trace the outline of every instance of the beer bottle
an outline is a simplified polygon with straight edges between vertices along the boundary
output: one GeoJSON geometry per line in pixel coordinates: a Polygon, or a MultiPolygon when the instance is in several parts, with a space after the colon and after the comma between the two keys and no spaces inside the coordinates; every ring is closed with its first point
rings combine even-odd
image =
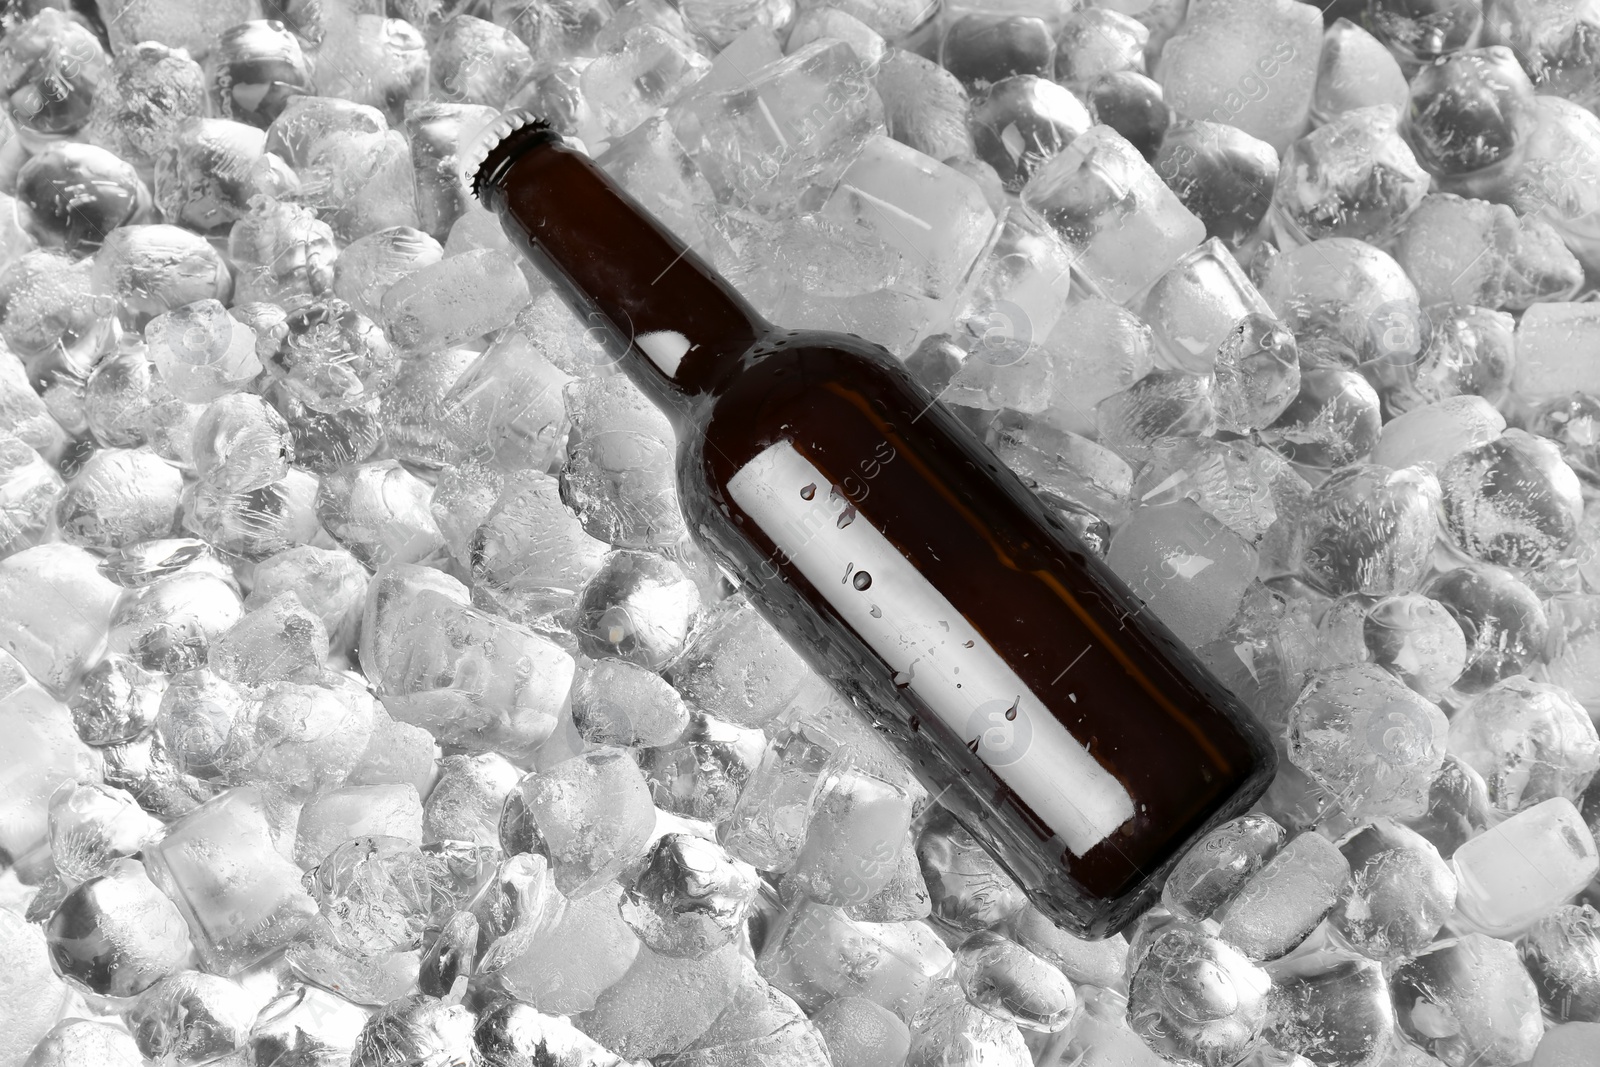
{"type": "Polygon", "coordinates": [[[851,335],[771,325],[703,260],[624,192],[579,149],[536,118],[514,114],[490,132],[472,178],[476,195],[581,319],[602,333],[627,374],[669,417],[678,433],[677,480],[689,531],[803,657],[875,722],[946,808],[1007,868],[1043,912],[1078,936],[1101,937],[1122,928],[1155,901],[1167,870],[1198,835],[1249,808],[1273,778],[1274,754],[1268,736],[1236,699],[1068,527],[882,347],[851,335]]]}

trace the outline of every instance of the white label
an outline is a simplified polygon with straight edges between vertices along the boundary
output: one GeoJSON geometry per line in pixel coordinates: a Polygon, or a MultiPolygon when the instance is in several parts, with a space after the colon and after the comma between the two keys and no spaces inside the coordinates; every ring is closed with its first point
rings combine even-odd
{"type": "Polygon", "coordinates": [[[1132,817],[1135,809],[1128,791],[1060,723],[974,627],[789,441],[769,446],[729,480],[729,494],[774,543],[793,568],[801,573],[925,706],[968,745],[1064,842],[1075,856],[1081,856],[1132,817]]]}

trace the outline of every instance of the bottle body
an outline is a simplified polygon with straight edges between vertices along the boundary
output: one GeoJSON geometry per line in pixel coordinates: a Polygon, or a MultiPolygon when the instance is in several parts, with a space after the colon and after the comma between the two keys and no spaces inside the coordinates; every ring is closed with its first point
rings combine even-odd
{"type": "Polygon", "coordinates": [[[690,527],[796,649],[879,726],[937,797],[1011,871],[1042,911],[1080,936],[1104,936],[1124,926],[1155,901],[1168,867],[1204,829],[1243,813],[1269,785],[1274,764],[1269,741],[1232,696],[978,439],[873,344],[829,333],[775,332],[747,353],[742,369],[696,407],[680,444],[679,489],[690,527]]]}
{"type": "Polygon", "coordinates": [[[478,192],[580,316],[603,329],[631,377],[669,412],[679,433],[678,481],[689,530],[741,583],[752,601],[820,673],[875,721],[943,804],[1008,868],[1042,911],[1073,933],[1094,938],[1117,931],[1155,901],[1167,868],[1208,828],[1245,811],[1270,784],[1275,760],[1266,733],[1208,671],[982,442],[914,382],[889,352],[853,336],[773,328],[589,162],[553,137],[521,132],[501,142],[479,171],[478,192]]]}

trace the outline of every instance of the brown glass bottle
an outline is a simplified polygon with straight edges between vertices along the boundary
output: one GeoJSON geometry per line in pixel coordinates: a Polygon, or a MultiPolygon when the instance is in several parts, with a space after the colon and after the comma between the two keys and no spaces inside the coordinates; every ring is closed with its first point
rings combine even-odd
{"type": "Polygon", "coordinates": [[[1275,759],[1266,734],[1218,681],[977,437],[913,380],[887,350],[850,335],[776,328],[577,150],[538,122],[524,122],[499,139],[476,172],[475,192],[579,316],[608,339],[630,377],[670,416],[679,434],[678,484],[689,528],[712,555],[741,580],[750,599],[817,669],[879,724],[939,798],[1016,877],[1039,908],[1067,929],[1092,938],[1116,931],[1154,902],[1168,868],[1199,833],[1247,809],[1271,782],[1275,759]]]}

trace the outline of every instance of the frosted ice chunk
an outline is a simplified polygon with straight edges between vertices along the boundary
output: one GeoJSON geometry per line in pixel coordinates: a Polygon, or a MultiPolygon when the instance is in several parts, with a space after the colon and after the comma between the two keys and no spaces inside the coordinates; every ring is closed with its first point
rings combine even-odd
{"type": "Polygon", "coordinates": [[[570,502],[589,534],[613,545],[636,548],[673,545],[684,537],[683,520],[676,493],[674,434],[665,416],[625,377],[574,381],[565,387],[566,404],[572,425],[562,477],[563,497],[570,502]]]}
{"type": "Polygon", "coordinates": [[[152,318],[144,329],[150,358],[163,380],[178,398],[199,404],[239,390],[262,370],[254,330],[236,319],[217,300],[203,299],[152,318]]]}
{"type": "Polygon", "coordinates": [[[1375,665],[1358,663],[1331,668],[1315,675],[1289,713],[1288,757],[1339,799],[1352,818],[1386,815],[1420,815],[1426,807],[1429,785],[1444,756],[1448,720],[1436,706],[1375,665]]]}
{"type": "Polygon", "coordinates": [[[1581,266],[1548,223],[1535,215],[1519,218],[1509,206],[1435,192],[1422,199],[1396,235],[1394,254],[1416,285],[1423,305],[1448,302],[1519,310],[1537,302],[1567,300],[1580,282],[1581,266]]]}
{"type": "Polygon", "coordinates": [[[594,106],[590,116],[594,124],[582,123],[577,132],[586,142],[599,143],[628,132],[653,113],[680,97],[704,75],[712,64],[687,40],[654,26],[643,26],[627,31],[617,49],[599,57],[583,69],[579,82],[584,95],[594,106]]]}
{"type": "Polygon", "coordinates": [[[79,884],[64,897],[45,926],[53,965],[59,973],[82,989],[101,996],[128,997],[139,994],[166,975],[183,967],[193,952],[190,933],[179,910],[156,887],[136,859],[116,859],[104,873],[79,884]]]}
{"type": "Polygon", "coordinates": [[[1325,33],[1311,109],[1312,122],[1319,126],[1349,111],[1371,106],[1388,105],[1402,111],[1409,104],[1409,86],[1400,66],[1386,47],[1369,32],[1348,19],[1340,18],[1327,27],[1325,33]]]}
{"type": "Polygon", "coordinates": [[[1576,537],[1584,509],[1578,479],[1553,442],[1512,428],[1493,441],[1459,452],[1440,473],[1445,527],[1460,547],[1470,555],[1487,562],[1509,566],[1536,567],[1563,553],[1576,537]]]}
{"type": "Polygon", "coordinates": [[[1129,977],[1127,1025],[1163,1058],[1192,1067],[1221,1067],[1242,1057],[1267,1021],[1269,977],[1228,944],[1208,935],[1199,927],[1176,922],[1157,933],[1129,977]]]}
{"type": "Polygon", "coordinates": [[[301,810],[295,839],[294,858],[303,869],[315,868],[338,846],[355,838],[382,837],[418,843],[422,840],[423,809],[415,787],[409,784],[382,784],[362,786],[349,786],[322,793],[308,800],[301,810]]]}
{"type": "Polygon", "coordinates": [[[1386,423],[1370,458],[1371,462],[1393,468],[1413,466],[1442,470],[1455,454],[1498,438],[1505,428],[1505,417],[1480,396],[1465,395],[1448,398],[1407,411],[1386,423]]]}
{"type": "Polygon", "coordinates": [[[689,95],[669,108],[667,116],[679,140],[719,196],[773,218],[789,212],[809,188],[831,189],[868,136],[883,131],[883,108],[864,62],[842,41],[821,39],[753,74],[747,84],[719,92],[689,95]]]}
{"type": "Polygon", "coordinates": [[[497,502],[469,541],[475,601],[518,622],[530,622],[546,613],[573,605],[582,586],[597,572],[610,547],[586,533],[577,517],[562,503],[558,478],[534,469],[509,475],[497,502]]]}
{"type": "Polygon", "coordinates": [[[749,866],[736,860],[714,843],[685,833],[669,833],[656,840],[644,857],[638,874],[630,879],[620,906],[623,918],[651,951],[678,958],[701,958],[725,946],[739,935],[756,894],[758,880],[749,866]]]}
{"type": "Polygon", "coordinates": [[[990,1015],[1031,1031],[1056,1033],[1070,1025],[1077,1008],[1077,998],[1065,976],[1048,962],[995,932],[979,931],[969,936],[956,950],[955,975],[970,1002],[990,1015]]]}
{"type": "Polygon", "coordinates": [[[1205,238],[1205,226],[1184,207],[1135,148],[1108,126],[1094,126],[1041,166],[1021,192],[1023,203],[1043,215],[1076,253],[1075,268],[1108,298],[1123,304],[1150,284],[1205,238]]]}
{"type": "Polygon", "coordinates": [[[431,514],[431,487],[395,460],[380,460],[340,470],[322,480],[317,499],[317,513],[323,527],[366,566],[375,568],[388,563],[414,563],[430,558],[443,547],[443,538],[431,514]]]}
{"type": "Polygon", "coordinates": [[[1198,645],[1217,638],[1236,613],[1248,587],[1256,576],[1257,552],[1236,533],[1187,498],[1161,507],[1140,507],[1116,533],[1107,556],[1107,562],[1156,616],[1189,644],[1198,645]]]}
{"type": "Polygon", "coordinates": [[[1307,577],[1334,595],[1356,592],[1379,596],[1412,591],[1426,573],[1438,532],[1439,482],[1430,471],[1418,467],[1395,470],[1370,464],[1344,467],[1312,492],[1299,518],[1302,543],[1301,562],[1307,577]]]}
{"type": "Polygon", "coordinates": [[[811,815],[804,840],[784,883],[820,903],[844,906],[863,903],[886,887],[896,871],[896,860],[907,837],[912,816],[912,798],[897,784],[853,767],[849,761],[841,761],[823,772],[811,799],[811,815]]]}
{"type": "Polygon", "coordinates": [[[845,171],[822,209],[822,216],[842,224],[848,232],[893,248],[905,258],[912,272],[903,282],[933,299],[943,298],[964,278],[992,236],[996,221],[976,182],[940,162],[881,134],[869,138],[858,156],[845,171]]]}
{"type": "Polygon", "coordinates": [[[1351,877],[1329,919],[1335,929],[1363,954],[1380,961],[1416,955],[1432,941],[1453,910],[1457,891],[1456,877],[1431,843],[1414,831],[1383,819],[1342,840],[1339,848],[1350,865],[1351,877]]]}
{"type": "Polygon", "coordinates": [[[710,714],[739,726],[760,727],[775,719],[800,695],[811,672],[809,667],[760,613],[744,597],[732,597],[722,603],[704,619],[687,649],[671,666],[666,675],[690,703],[710,714]]]}
{"type": "Polygon", "coordinates": [[[1416,958],[1399,966],[1389,978],[1400,1033],[1447,1064],[1489,1063],[1518,1064],[1531,1058],[1544,1029],[1534,986],[1511,943],[1470,932],[1460,938],[1438,942],[1416,958]]]}
{"type": "Polygon", "coordinates": [[[0,600],[9,606],[0,622],[0,647],[12,654],[35,679],[54,692],[64,694],[73,681],[86,669],[105,635],[120,590],[100,573],[95,557],[80,547],[54,543],[30,548],[0,560],[0,600]]]}
{"type": "Polygon", "coordinates": [[[411,272],[388,288],[382,299],[382,321],[389,336],[403,352],[413,354],[458,344],[505,326],[530,299],[526,278],[507,254],[495,249],[476,249],[411,272]]]}
{"type": "Polygon", "coordinates": [[[1458,848],[1451,861],[1460,884],[1456,915],[1468,927],[1496,937],[1512,937],[1580,891],[1600,869],[1600,851],[1576,807],[1565,797],[1557,796],[1523,810],[1458,848]]]}
{"type": "Polygon", "coordinates": [[[1162,47],[1156,76],[1163,86],[1167,102],[1182,116],[1231,124],[1283,151],[1302,131],[1312,102],[1322,45],[1323,20],[1296,4],[1279,0],[1267,5],[1241,3],[1234,0],[1212,0],[1191,5],[1182,30],[1162,47]]]}
{"type": "Polygon", "coordinates": [[[361,663],[392,716],[425,727],[444,740],[474,751],[500,750],[504,754],[525,756],[551,736],[570,687],[574,669],[572,658],[549,641],[507,621],[466,606],[466,591],[454,580],[427,568],[388,566],[369,584],[360,653],[361,663]]]}
{"type": "Polygon", "coordinates": [[[146,449],[100,449],[90,456],[66,485],[58,499],[55,518],[64,541],[104,550],[169,536],[175,532],[182,489],[182,473],[146,449]]]}
{"type": "Polygon", "coordinates": [[[643,856],[656,817],[645,779],[625,749],[601,747],[565,761],[543,772],[526,776],[508,798],[501,824],[501,846],[509,853],[535,851],[549,858],[559,888],[572,898],[593,892],[643,856]]]}
{"type": "Polygon", "coordinates": [[[444,757],[439,764],[438,780],[428,792],[423,814],[422,834],[427,841],[467,841],[485,845],[498,845],[498,822],[506,799],[522,775],[513,765],[497,753],[484,753],[474,756],[454,755],[444,757]]]}
{"type": "Polygon", "coordinates": [[[1600,308],[1593,303],[1541,303],[1532,305],[1522,317],[1517,330],[1517,367],[1513,385],[1519,395],[1531,401],[1552,400],[1574,391],[1590,393],[1600,392],[1600,374],[1595,371],[1594,361],[1584,358],[1600,341],[1600,308]]]}
{"type": "Polygon", "coordinates": [[[1427,193],[1430,179],[1398,132],[1400,111],[1389,104],[1350,110],[1294,142],[1285,153],[1274,193],[1273,228],[1284,246],[1337,236],[1376,240],[1391,234],[1427,193]]]}
{"type": "Polygon", "coordinates": [[[1269,308],[1225,244],[1213,237],[1179,259],[1143,296],[1139,313],[1150,325],[1167,368],[1199,374],[1212,372],[1218,348],[1246,315],[1270,315],[1269,308]]]}

